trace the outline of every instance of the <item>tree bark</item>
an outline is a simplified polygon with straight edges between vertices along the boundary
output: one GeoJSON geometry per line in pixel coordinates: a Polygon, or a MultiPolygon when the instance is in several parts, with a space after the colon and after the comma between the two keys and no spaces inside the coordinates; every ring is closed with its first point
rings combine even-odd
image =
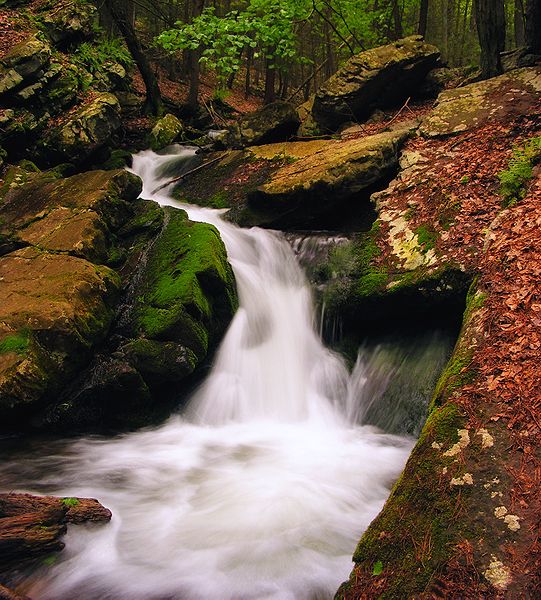
{"type": "Polygon", "coordinates": [[[276,69],[271,67],[270,61],[267,60],[266,64],[265,75],[265,86],[264,103],[267,104],[272,103],[275,99],[275,87],[276,73],[276,69]]]}
{"type": "Polygon", "coordinates": [[[475,11],[477,28],[481,50],[481,56],[480,65],[482,78],[490,78],[503,73],[500,54],[505,50],[505,35],[506,31],[505,22],[505,5],[504,0],[474,0],[475,11]]]}
{"type": "Polygon", "coordinates": [[[514,0],[514,32],[515,44],[517,47],[521,47],[525,45],[525,34],[524,11],[524,4],[523,0],[514,0]]]}
{"type": "Polygon", "coordinates": [[[526,0],[525,5],[525,40],[526,44],[531,50],[535,54],[541,55],[541,0],[526,0]]]}
{"type": "MultiPolygon", "coordinates": [[[[199,59],[201,55],[199,50],[192,50],[188,52],[189,87],[188,98],[188,105],[194,109],[198,107],[199,103],[200,71],[201,71],[199,59]]],[[[194,7],[192,17],[192,19],[201,15],[205,6],[205,0],[195,0],[193,3],[194,7]]]]}
{"type": "Polygon", "coordinates": [[[418,30],[418,34],[424,37],[426,36],[428,21],[429,4],[429,0],[421,0],[420,4],[419,23],[418,30]]]}
{"type": "Polygon", "coordinates": [[[144,109],[147,114],[161,115],[163,111],[163,107],[160,90],[157,79],[137,37],[135,30],[129,18],[114,0],[105,0],[105,3],[119,31],[124,38],[130,52],[140,72],[144,82],[147,94],[144,109]]]}

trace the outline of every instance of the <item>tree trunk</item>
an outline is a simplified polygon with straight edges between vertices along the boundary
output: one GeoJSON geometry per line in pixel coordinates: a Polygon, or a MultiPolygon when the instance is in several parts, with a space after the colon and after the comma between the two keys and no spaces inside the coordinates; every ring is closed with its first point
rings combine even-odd
{"type": "Polygon", "coordinates": [[[493,77],[503,72],[502,67],[500,54],[505,50],[505,5],[504,0],[474,0],[477,28],[481,50],[481,78],[488,78],[493,77]]]}
{"type": "Polygon", "coordinates": [[[267,104],[272,103],[275,99],[275,87],[276,73],[276,69],[271,67],[270,61],[266,61],[265,78],[265,88],[264,103],[267,104]]]}
{"type": "Polygon", "coordinates": [[[524,11],[524,5],[523,0],[515,0],[514,5],[514,29],[515,43],[517,47],[521,47],[525,45],[525,34],[524,11]]]}
{"type": "Polygon", "coordinates": [[[526,44],[531,50],[535,54],[541,55],[541,0],[526,0],[525,5],[525,40],[526,44]]]}
{"type": "Polygon", "coordinates": [[[129,19],[114,0],[105,0],[106,5],[113,18],[115,23],[125,40],[129,50],[140,72],[144,82],[147,94],[144,108],[145,112],[155,115],[160,115],[163,111],[163,106],[158,82],[155,75],[138,39],[132,24],[129,19]]]}
{"type": "MultiPolygon", "coordinates": [[[[200,57],[200,50],[192,50],[188,52],[188,62],[189,80],[188,105],[193,108],[197,108],[199,103],[200,71],[200,65],[199,61],[200,57]]],[[[195,0],[192,18],[200,16],[203,11],[205,4],[205,0],[195,0]]]]}
{"type": "Polygon", "coordinates": [[[429,0],[421,0],[420,7],[418,34],[424,37],[426,36],[428,20],[429,4],[429,0]]]}
{"type": "Polygon", "coordinates": [[[393,0],[392,7],[392,14],[394,29],[393,33],[394,39],[399,39],[403,37],[403,31],[400,8],[398,0],[393,0]]]}

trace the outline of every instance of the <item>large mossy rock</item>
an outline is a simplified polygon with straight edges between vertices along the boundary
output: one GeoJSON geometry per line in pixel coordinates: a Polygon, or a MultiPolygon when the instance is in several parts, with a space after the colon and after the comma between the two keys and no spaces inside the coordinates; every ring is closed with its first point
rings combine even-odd
{"type": "Polygon", "coordinates": [[[440,53],[436,47],[426,44],[420,36],[412,36],[390,44],[363,52],[350,59],[339,71],[321,86],[314,98],[310,114],[322,132],[336,131],[344,122],[365,120],[374,109],[398,105],[412,95],[428,74],[438,63],[440,53]]]}
{"type": "Polygon", "coordinates": [[[139,194],[141,188],[139,179],[123,171],[86,173],[59,181],[51,174],[18,168],[0,190],[1,239],[0,287],[3,300],[0,310],[0,413],[8,426],[22,414],[33,414],[57,395],[65,384],[89,361],[93,351],[106,337],[114,317],[116,304],[120,296],[121,279],[115,271],[104,265],[112,248],[111,238],[130,213],[129,202],[139,194]]]}
{"type": "Polygon", "coordinates": [[[244,116],[230,132],[228,139],[228,143],[235,147],[251,146],[286,141],[297,133],[300,123],[299,115],[293,106],[286,102],[278,101],[267,105],[255,112],[244,116]]]}
{"type": "Polygon", "coordinates": [[[45,12],[41,17],[44,28],[48,36],[55,46],[62,48],[75,44],[91,37],[94,33],[94,27],[97,11],[96,7],[88,2],[71,2],[62,4],[53,10],[45,12]]]}
{"type": "Polygon", "coordinates": [[[150,134],[149,139],[152,150],[157,151],[162,149],[176,141],[177,141],[183,132],[184,128],[180,120],[172,114],[168,114],[157,121],[150,134]]]}
{"type": "MultiPolygon", "coordinates": [[[[236,308],[236,301],[234,277],[226,255],[225,248],[217,230],[212,225],[190,222],[185,212],[177,209],[166,208],[166,223],[162,232],[150,250],[134,313],[133,328],[135,333],[145,338],[168,342],[182,341],[200,361],[206,356],[210,346],[215,343],[227,326],[236,308]]],[[[152,348],[146,347],[143,352],[152,354],[152,348]]]]}
{"type": "Polygon", "coordinates": [[[111,137],[120,128],[120,105],[117,98],[112,94],[104,92],[96,94],[85,104],[79,107],[73,114],[69,114],[64,122],[50,132],[41,143],[41,153],[45,161],[51,161],[49,153],[55,158],[56,162],[65,161],[78,163],[87,159],[111,141],[111,137]]]}
{"type": "Polygon", "coordinates": [[[477,128],[489,120],[504,119],[512,119],[517,116],[534,114],[539,111],[539,100],[541,96],[541,67],[531,67],[513,71],[498,77],[443,92],[438,98],[437,105],[424,121],[421,127],[421,133],[427,137],[436,137],[452,135],[477,128]]]}
{"type": "Polygon", "coordinates": [[[37,81],[45,72],[50,60],[51,54],[51,47],[33,34],[26,39],[12,48],[0,61],[0,98],[4,97],[8,94],[12,94],[16,91],[29,86],[37,81]]]}
{"type": "Polygon", "coordinates": [[[266,182],[249,195],[246,209],[235,216],[242,225],[261,225],[278,228],[309,228],[313,222],[320,222],[343,208],[343,203],[366,203],[366,196],[361,193],[379,182],[383,184],[397,166],[400,148],[411,132],[406,129],[362,138],[338,140],[317,140],[309,142],[293,142],[252,148],[251,152],[256,159],[283,160],[282,165],[270,174],[266,182]]]}
{"type": "Polygon", "coordinates": [[[182,383],[205,359],[227,327],[237,306],[235,282],[223,244],[215,227],[189,221],[185,212],[174,208],[163,209],[153,202],[136,199],[141,191],[140,179],[126,171],[91,171],[60,180],[55,171],[41,172],[30,163],[10,169],[0,189],[0,292],[3,299],[0,308],[0,420],[4,429],[105,430],[144,425],[163,410],[167,393],[179,402],[172,384],[182,383]]]}

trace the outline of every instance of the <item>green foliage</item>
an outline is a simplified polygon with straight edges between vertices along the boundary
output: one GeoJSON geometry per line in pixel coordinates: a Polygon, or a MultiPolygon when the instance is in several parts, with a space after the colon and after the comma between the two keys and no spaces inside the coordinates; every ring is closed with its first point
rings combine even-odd
{"type": "Polygon", "coordinates": [[[518,146],[514,148],[508,169],[499,174],[500,186],[500,193],[503,198],[503,203],[506,208],[512,206],[524,198],[527,190],[527,184],[533,175],[533,168],[541,159],[541,135],[530,139],[522,146],[518,146]]]}
{"type": "Polygon", "coordinates": [[[80,502],[77,498],[71,497],[67,497],[62,499],[62,504],[68,508],[77,506],[80,502]]]}
{"type": "Polygon", "coordinates": [[[87,89],[96,75],[105,74],[106,66],[117,62],[127,69],[131,68],[134,64],[131,55],[119,38],[105,38],[96,43],[85,42],[80,45],[74,53],[72,58],[74,63],[81,69],[79,73],[79,80],[80,86],[83,90],[87,89]]]}
{"type": "Polygon", "coordinates": [[[222,88],[228,77],[238,71],[242,65],[242,53],[252,48],[254,58],[264,57],[268,62],[270,68],[284,68],[295,59],[302,59],[297,55],[294,22],[307,16],[305,3],[284,2],[280,0],[251,0],[244,10],[232,10],[224,16],[217,16],[214,6],[207,8],[189,24],[177,22],[175,28],[162,32],[156,39],[156,43],[169,52],[175,52],[181,50],[199,50],[201,63],[216,71],[222,88]]]}

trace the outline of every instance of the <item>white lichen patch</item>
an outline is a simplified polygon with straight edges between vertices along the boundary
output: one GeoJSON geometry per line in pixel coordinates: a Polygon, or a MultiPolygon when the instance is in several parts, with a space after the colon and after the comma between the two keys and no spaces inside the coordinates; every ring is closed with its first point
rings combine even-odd
{"type": "Polygon", "coordinates": [[[418,237],[410,228],[407,220],[404,215],[400,214],[396,217],[396,212],[392,213],[380,213],[380,219],[389,223],[389,230],[388,239],[394,255],[400,260],[403,268],[407,270],[414,270],[422,266],[434,266],[437,262],[437,257],[433,248],[426,251],[422,248],[418,237]]]}
{"type": "Polygon", "coordinates": [[[484,449],[492,447],[494,445],[494,441],[493,437],[489,434],[488,430],[483,428],[478,431],[477,431],[476,435],[480,436],[481,438],[481,444],[484,449]]]}
{"type": "Polygon", "coordinates": [[[448,457],[453,457],[457,455],[470,444],[469,430],[465,429],[462,429],[457,431],[459,437],[459,441],[453,445],[450,449],[442,455],[448,457]]]}
{"type": "Polygon", "coordinates": [[[496,556],[492,555],[490,565],[484,573],[485,578],[495,587],[500,590],[506,590],[512,580],[509,568],[506,567],[502,562],[498,560],[496,556]]]}
{"type": "Polygon", "coordinates": [[[509,514],[507,508],[504,506],[499,506],[494,509],[494,515],[499,519],[503,520],[508,527],[511,531],[518,531],[520,528],[520,518],[516,515],[509,514]]]}
{"type": "Polygon", "coordinates": [[[520,518],[516,515],[507,514],[503,519],[506,524],[511,531],[516,531],[520,529],[520,524],[519,522],[520,518]]]}
{"type": "Polygon", "coordinates": [[[473,485],[474,482],[472,474],[469,473],[465,473],[462,477],[454,478],[451,479],[450,485],[452,486],[456,486],[473,485]]]}
{"type": "Polygon", "coordinates": [[[432,448],[437,450],[441,450],[442,446],[442,444],[435,442],[433,442],[431,446],[432,448]]]}
{"type": "Polygon", "coordinates": [[[494,514],[496,517],[500,519],[504,517],[507,513],[508,512],[505,506],[499,506],[494,509],[494,514]]]}

